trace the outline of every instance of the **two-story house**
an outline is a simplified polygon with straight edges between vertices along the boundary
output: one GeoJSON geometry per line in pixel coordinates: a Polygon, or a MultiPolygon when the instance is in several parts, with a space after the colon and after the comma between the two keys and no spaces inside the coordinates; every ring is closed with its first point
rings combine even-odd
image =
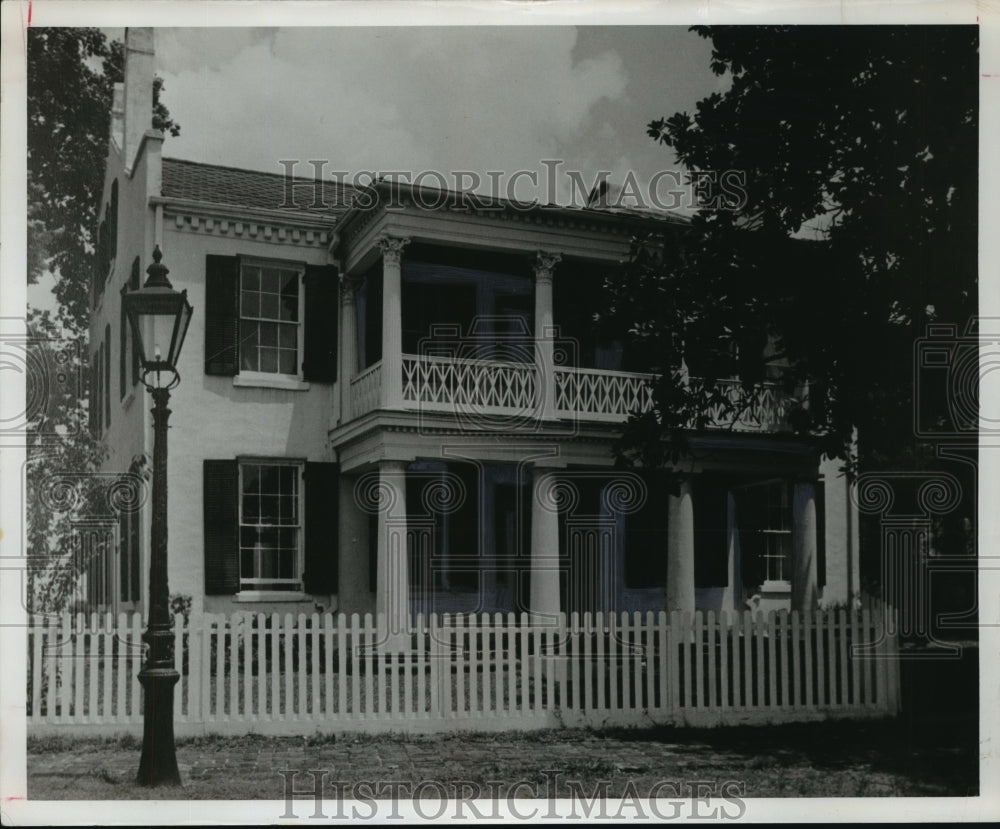
{"type": "MultiPolygon", "coordinates": [[[[543,619],[574,611],[740,609],[755,595],[765,610],[847,602],[858,594],[858,523],[839,464],[786,430],[779,388],[763,386],[755,410],[695,437],[680,489],[666,489],[657,475],[615,469],[611,448],[629,414],[649,405],[648,378],[629,363],[628,343],[603,341],[590,323],[607,269],[619,267],[641,222],[659,222],[667,234],[681,219],[611,210],[529,205],[385,183],[369,190],[164,157],[164,136],[150,128],[154,61],[151,29],[127,32],[125,85],[116,92],[91,319],[92,426],[110,446],[107,469],[122,471],[153,447],[151,417],[121,309],[122,291],[137,289],[158,245],[174,288],[186,290],[194,312],[171,401],[169,460],[169,579],[172,592],[191,595],[195,609],[215,612],[328,610],[385,613],[390,633],[403,630],[412,612],[526,611],[543,619]]],[[[114,560],[97,569],[108,604],[141,606],[148,567],[148,514],[123,515],[114,560]]]]}

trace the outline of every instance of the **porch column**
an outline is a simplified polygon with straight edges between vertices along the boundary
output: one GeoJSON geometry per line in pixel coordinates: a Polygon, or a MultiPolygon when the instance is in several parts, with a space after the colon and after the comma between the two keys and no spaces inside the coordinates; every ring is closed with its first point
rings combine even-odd
{"type": "Polygon", "coordinates": [[[536,375],[538,379],[538,387],[540,414],[541,419],[553,419],[555,415],[555,405],[553,291],[552,285],[554,269],[561,259],[561,254],[538,251],[535,266],[535,305],[534,336],[536,344],[536,375]]]}
{"type": "Polygon", "coordinates": [[[556,471],[536,466],[533,471],[533,490],[531,524],[530,610],[536,622],[555,624],[560,610],[560,565],[558,497],[555,492],[556,471]]]}
{"type": "Polygon", "coordinates": [[[356,293],[358,286],[356,280],[344,276],[340,281],[341,291],[341,369],[340,373],[341,401],[340,422],[347,422],[353,418],[353,406],[351,382],[357,371],[357,346],[356,293]]]}
{"type": "Polygon", "coordinates": [[[817,530],[815,496],[815,487],[813,481],[801,481],[794,484],[792,504],[793,518],[793,554],[791,588],[791,610],[807,611],[815,609],[817,601],[817,530]]]}
{"type": "Polygon", "coordinates": [[[383,274],[382,321],[382,349],[381,376],[383,396],[382,404],[383,408],[400,408],[402,404],[402,364],[401,273],[401,263],[403,251],[410,239],[382,236],[378,243],[382,254],[383,274]]]}
{"type": "Polygon", "coordinates": [[[379,465],[378,497],[377,568],[376,613],[381,622],[378,632],[378,648],[385,651],[399,651],[409,647],[409,609],[410,600],[406,538],[405,463],[398,461],[381,461],[379,465]]]}
{"type": "Polygon", "coordinates": [[[667,586],[666,595],[668,611],[695,611],[694,548],[694,520],[692,486],[690,480],[684,479],[679,483],[680,489],[677,495],[670,494],[668,498],[667,511],[667,586]]]}

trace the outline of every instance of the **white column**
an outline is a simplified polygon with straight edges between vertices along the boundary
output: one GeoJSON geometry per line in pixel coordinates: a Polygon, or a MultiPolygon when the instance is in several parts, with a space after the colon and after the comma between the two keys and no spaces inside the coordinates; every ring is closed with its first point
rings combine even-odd
{"type": "Polygon", "coordinates": [[[340,280],[340,296],[341,300],[340,313],[340,350],[341,358],[339,375],[340,397],[339,422],[344,423],[353,418],[351,381],[357,372],[356,294],[357,286],[355,281],[345,276],[340,280]]]}
{"type": "Polygon", "coordinates": [[[406,538],[405,463],[397,461],[382,461],[379,465],[379,506],[377,546],[377,576],[376,611],[379,622],[378,638],[380,650],[397,651],[409,648],[410,602],[406,538]]]}
{"type": "Polygon", "coordinates": [[[402,404],[402,353],[401,284],[401,261],[404,248],[409,243],[409,239],[384,236],[379,239],[383,265],[382,328],[382,353],[381,372],[384,408],[400,408],[402,404]]]}
{"type": "Polygon", "coordinates": [[[692,488],[689,480],[683,479],[679,485],[680,489],[677,495],[670,494],[668,498],[667,511],[668,528],[667,537],[667,587],[666,594],[668,611],[695,611],[694,546],[694,518],[692,488]]]}
{"type": "Polygon", "coordinates": [[[560,567],[558,498],[555,494],[556,474],[553,470],[535,467],[533,471],[533,489],[531,527],[530,609],[537,623],[555,624],[560,610],[560,567]]]}
{"type": "Polygon", "coordinates": [[[807,611],[815,609],[817,600],[817,567],[816,558],[817,552],[815,488],[811,481],[794,483],[792,508],[793,512],[793,554],[791,588],[791,610],[807,611]]]}
{"type": "Polygon", "coordinates": [[[536,343],[536,375],[538,379],[538,392],[540,396],[540,418],[552,420],[555,416],[555,404],[553,291],[552,285],[555,266],[561,261],[561,254],[538,251],[535,266],[535,308],[534,335],[536,343]]]}

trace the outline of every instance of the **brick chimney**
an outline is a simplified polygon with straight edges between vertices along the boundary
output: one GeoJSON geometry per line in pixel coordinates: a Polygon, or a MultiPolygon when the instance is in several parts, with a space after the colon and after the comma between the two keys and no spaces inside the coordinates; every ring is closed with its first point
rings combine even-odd
{"type": "Polygon", "coordinates": [[[125,33],[124,114],[124,133],[123,156],[125,169],[132,169],[145,133],[152,129],[154,69],[154,44],[152,28],[126,28],[125,33]]]}

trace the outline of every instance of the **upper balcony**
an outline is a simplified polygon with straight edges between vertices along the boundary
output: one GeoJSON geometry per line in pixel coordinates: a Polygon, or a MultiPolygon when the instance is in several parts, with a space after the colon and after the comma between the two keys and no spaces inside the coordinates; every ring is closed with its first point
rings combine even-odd
{"type": "MultiPolygon", "coordinates": [[[[650,412],[653,402],[653,375],[622,370],[622,347],[593,340],[586,323],[600,298],[587,284],[601,284],[580,259],[562,263],[564,282],[553,278],[560,255],[538,251],[536,258],[448,252],[415,243],[410,249],[414,258],[402,262],[406,239],[387,237],[381,240],[382,261],[346,281],[341,319],[346,381],[341,400],[341,424],[380,410],[460,418],[468,426],[498,432],[542,423],[623,424],[632,414],[650,412]]],[[[739,381],[721,381],[719,400],[707,414],[710,428],[757,433],[786,431],[789,400],[777,383],[759,384],[748,407],[739,381]]]]}
{"type": "MultiPolygon", "coordinates": [[[[395,406],[389,403],[385,393],[393,384],[385,382],[381,360],[351,378],[344,416],[345,422],[386,407],[419,413],[451,414],[467,419],[479,419],[485,428],[549,418],[579,422],[622,424],[634,413],[646,413],[652,408],[652,374],[572,367],[553,368],[554,387],[550,413],[546,413],[545,372],[535,363],[462,358],[440,355],[402,354],[400,363],[401,395],[395,406]]],[[[750,406],[740,407],[741,388],[738,381],[720,381],[721,390],[730,407],[721,402],[708,413],[710,427],[741,432],[769,433],[787,430],[787,396],[776,382],[758,385],[750,406]]]]}

